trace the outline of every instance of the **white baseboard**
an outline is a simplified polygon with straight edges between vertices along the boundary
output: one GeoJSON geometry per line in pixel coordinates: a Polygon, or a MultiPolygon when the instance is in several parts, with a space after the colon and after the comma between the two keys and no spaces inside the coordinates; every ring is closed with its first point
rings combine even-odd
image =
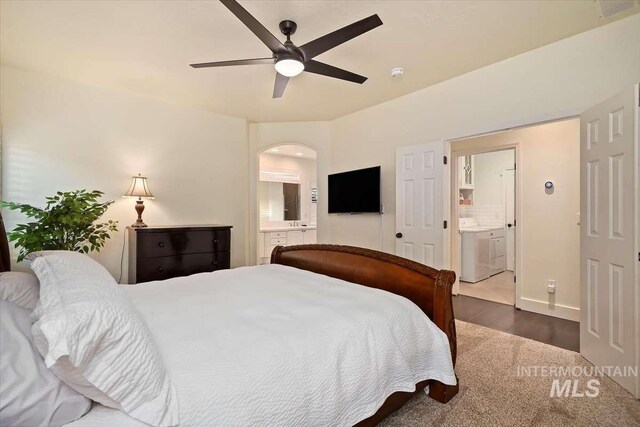
{"type": "Polygon", "coordinates": [[[518,307],[523,310],[545,315],[556,317],[579,322],[580,318],[580,309],[578,308],[556,304],[525,298],[520,298],[518,307]]]}

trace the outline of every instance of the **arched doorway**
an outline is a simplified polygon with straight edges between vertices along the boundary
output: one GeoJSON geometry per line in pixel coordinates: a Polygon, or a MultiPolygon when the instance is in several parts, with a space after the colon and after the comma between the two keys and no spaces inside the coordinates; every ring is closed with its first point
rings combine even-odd
{"type": "Polygon", "coordinates": [[[317,243],[317,154],[315,150],[304,145],[288,143],[271,146],[258,153],[258,171],[256,187],[256,194],[258,211],[257,256],[256,260],[258,264],[268,263],[274,246],[317,243]]]}

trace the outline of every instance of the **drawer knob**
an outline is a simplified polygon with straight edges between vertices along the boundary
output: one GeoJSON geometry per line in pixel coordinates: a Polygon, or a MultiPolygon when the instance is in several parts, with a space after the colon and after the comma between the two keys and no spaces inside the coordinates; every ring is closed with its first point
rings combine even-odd
{"type": "Polygon", "coordinates": [[[214,239],[213,242],[215,244],[219,243],[219,240],[218,239],[214,239]]]}
{"type": "Polygon", "coordinates": [[[216,260],[214,260],[213,262],[212,260],[212,265],[217,265],[220,263],[216,260]]]}
{"type": "Polygon", "coordinates": [[[157,269],[158,272],[163,272],[164,270],[165,269],[161,266],[158,266],[157,269]]]}
{"type": "Polygon", "coordinates": [[[164,247],[165,246],[164,242],[159,242],[158,245],[160,247],[164,247]]]}

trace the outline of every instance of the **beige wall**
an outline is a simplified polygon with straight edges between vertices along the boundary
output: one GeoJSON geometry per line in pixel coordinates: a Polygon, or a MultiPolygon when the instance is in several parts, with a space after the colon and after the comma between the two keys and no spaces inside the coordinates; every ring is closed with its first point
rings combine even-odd
{"type": "MultiPolygon", "coordinates": [[[[219,223],[232,225],[232,265],[237,266],[246,264],[248,176],[248,149],[246,120],[203,111],[187,109],[139,96],[110,91],[4,66],[0,70],[0,103],[3,137],[2,177],[3,197],[7,200],[42,205],[44,197],[57,191],[83,188],[103,190],[107,200],[116,200],[105,216],[120,221],[119,230],[97,257],[117,279],[119,272],[124,228],[135,220],[134,200],[121,198],[130,183],[130,177],[139,172],[149,177],[149,186],[157,199],[145,203],[144,219],[149,224],[219,223]]],[[[8,229],[25,218],[15,213],[5,212],[8,229]]]]}
{"type": "MultiPolygon", "coordinates": [[[[376,165],[382,165],[382,202],[385,207],[383,232],[384,251],[395,253],[395,151],[397,147],[440,140],[447,140],[575,115],[637,82],[640,78],[640,14],[630,17],[509,59],[396,99],[335,120],[331,124],[332,131],[330,172],[334,172],[376,165]]],[[[379,248],[380,236],[378,218],[373,216],[334,216],[320,210],[320,220],[324,217],[329,228],[325,236],[333,242],[379,248]]],[[[536,293],[537,298],[545,297],[536,293]]]]}
{"type": "Polygon", "coordinates": [[[475,206],[494,206],[499,205],[504,207],[505,203],[504,196],[504,182],[502,174],[505,169],[513,169],[515,160],[515,154],[513,150],[505,150],[496,152],[474,155],[474,181],[473,202],[475,206]]]}
{"type": "Polygon", "coordinates": [[[543,125],[514,130],[452,143],[453,151],[495,147],[518,144],[519,156],[518,171],[520,180],[516,189],[521,208],[517,225],[521,240],[517,242],[521,249],[519,279],[520,286],[521,308],[578,320],[580,303],[580,266],[579,262],[580,232],[578,217],[580,210],[580,123],[578,118],[543,125]],[[557,280],[556,294],[547,293],[547,283],[549,279],[557,280]],[[551,180],[554,184],[554,192],[545,191],[544,182],[551,180]]]}

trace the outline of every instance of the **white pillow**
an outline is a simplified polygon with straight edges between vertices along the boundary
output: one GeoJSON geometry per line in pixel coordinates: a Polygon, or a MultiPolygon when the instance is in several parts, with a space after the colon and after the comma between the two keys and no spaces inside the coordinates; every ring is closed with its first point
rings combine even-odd
{"type": "Polygon", "coordinates": [[[64,250],[43,250],[41,251],[36,251],[28,253],[24,258],[24,259],[28,261],[32,261],[39,257],[41,257],[49,255],[53,255],[59,253],[68,252],[64,250]]]}
{"type": "Polygon", "coordinates": [[[99,264],[87,256],[76,252],[58,252],[35,258],[30,266],[40,280],[40,301],[33,314],[35,321],[32,331],[36,344],[48,367],[70,387],[101,404],[118,409],[139,420],[154,426],[176,426],[179,422],[177,394],[162,363],[161,356],[152,337],[143,320],[110,274],[99,264]]]}
{"type": "Polygon", "coordinates": [[[4,301],[17,304],[19,306],[32,311],[35,307],[38,301],[39,295],[39,283],[37,278],[34,274],[22,272],[2,272],[0,275],[0,299],[4,301]]]}
{"type": "Polygon", "coordinates": [[[15,304],[2,300],[0,306],[0,426],[61,426],[77,419],[84,415],[91,408],[91,401],[66,385],[47,368],[33,341],[31,333],[31,311],[15,304]]]}

